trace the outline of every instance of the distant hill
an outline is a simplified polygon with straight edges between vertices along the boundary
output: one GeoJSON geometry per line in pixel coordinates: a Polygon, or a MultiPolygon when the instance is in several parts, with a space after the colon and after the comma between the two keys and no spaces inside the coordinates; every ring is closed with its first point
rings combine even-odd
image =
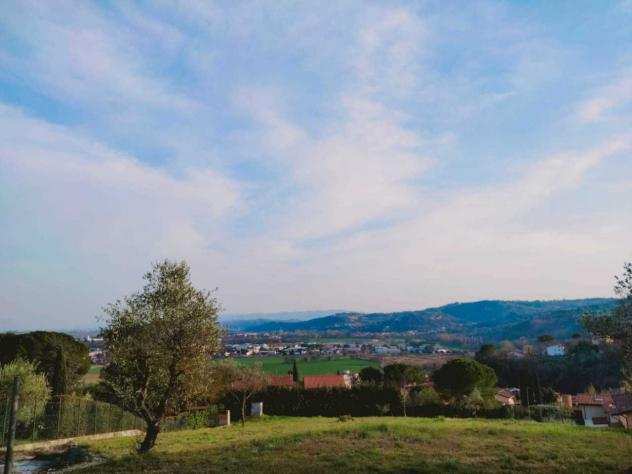
{"type": "Polygon", "coordinates": [[[511,301],[491,300],[466,303],[454,303],[439,307],[420,310],[389,313],[365,313],[344,312],[302,321],[288,322],[275,321],[260,322],[249,327],[249,331],[262,332],[283,331],[287,332],[306,331],[315,331],[370,332],[368,333],[418,331],[430,334],[437,333],[457,334],[478,337],[488,340],[516,339],[523,336],[532,338],[544,333],[559,337],[570,337],[573,333],[582,331],[579,320],[584,313],[610,311],[616,304],[617,300],[610,298],[593,298],[589,299],[542,301],[511,301]]]}
{"type": "Polygon", "coordinates": [[[271,321],[278,322],[296,322],[308,320],[336,313],[342,312],[342,310],[337,310],[332,310],[291,311],[283,312],[257,313],[234,313],[224,314],[220,316],[220,323],[228,329],[246,331],[251,328],[256,327],[271,321]]]}

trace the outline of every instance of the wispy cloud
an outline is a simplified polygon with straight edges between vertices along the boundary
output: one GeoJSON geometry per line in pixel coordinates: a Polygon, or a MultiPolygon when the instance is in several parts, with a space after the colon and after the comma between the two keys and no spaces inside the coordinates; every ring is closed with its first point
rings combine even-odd
{"type": "Polygon", "coordinates": [[[628,236],[632,223],[630,123],[631,88],[625,39],[602,31],[581,31],[554,20],[581,14],[558,3],[545,8],[490,2],[369,3],[365,2],[280,3],[252,2],[236,4],[161,1],[148,4],[112,4],[8,2],[0,18],[0,226],[6,231],[0,234],[0,319],[38,326],[38,318],[56,313],[55,324],[81,321],[89,325],[102,304],[134,288],[151,261],[166,257],[189,259],[199,285],[220,288],[220,296],[230,312],[342,307],[369,310],[408,308],[481,297],[566,297],[609,293],[610,277],[630,254],[628,236]],[[596,75],[591,43],[609,41],[599,57],[600,69],[596,75]]]}
{"type": "Polygon", "coordinates": [[[577,117],[580,122],[588,124],[608,119],[612,113],[628,108],[632,102],[632,68],[628,68],[621,72],[618,76],[612,83],[600,88],[594,92],[577,107],[577,117]]]}

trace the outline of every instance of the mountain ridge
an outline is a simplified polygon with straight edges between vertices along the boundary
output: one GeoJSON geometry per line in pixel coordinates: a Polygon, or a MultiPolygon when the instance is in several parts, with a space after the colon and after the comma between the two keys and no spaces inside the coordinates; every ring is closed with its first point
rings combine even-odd
{"type": "Polygon", "coordinates": [[[544,332],[557,336],[569,337],[573,333],[582,331],[579,320],[583,313],[608,311],[615,307],[617,299],[611,298],[586,298],[569,300],[485,300],[462,303],[458,302],[419,310],[382,313],[343,312],[304,321],[286,322],[271,321],[251,326],[248,331],[257,332],[295,332],[299,331],[318,332],[332,331],[377,333],[382,332],[400,333],[410,331],[433,333],[452,333],[498,340],[506,338],[514,339],[521,336],[532,337],[544,332]]]}

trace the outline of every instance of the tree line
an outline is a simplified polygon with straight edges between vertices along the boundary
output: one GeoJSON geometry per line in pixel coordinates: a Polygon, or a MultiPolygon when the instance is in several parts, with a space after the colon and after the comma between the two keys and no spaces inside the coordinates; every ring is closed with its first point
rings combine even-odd
{"type": "MultiPolygon", "coordinates": [[[[145,437],[138,447],[139,452],[147,452],[154,446],[165,418],[202,403],[210,403],[231,392],[239,394],[240,411],[245,419],[245,405],[254,393],[264,393],[264,380],[256,368],[249,369],[209,363],[210,358],[218,350],[222,333],[217,319],[220,305],[213,293],[195,288],[190,279],[190,269],[186,262],[172,262],[166,260],[155,264],[145,276],[145,286],[139,291],[107,306],[105,310],[106,324],[102,331],[108,362],[102,373],[102,381],[94,395],[113,402],[144,420],[146,427],[145,437]]],[[[380,371],[366,369],[361,375],[366,393],[376,395],[376,390],[388,397],[395,396],[405,415],[407,406],[431,405],[430,400],[456,407],[467,407],[475,413],[493,400],[493,391],[498,381],[503,383],[524,374],[520,382],[543,398],[543,373],[530,367],[514,367],[502,360],[489,347],[479,353],[476,360],[461,358],[450,361],[430,375],[431,386],[422,382],[427,376],[411,366],[395,365],[380,371]]],[[[617,292],[621,297],[621,304],[611,314],[585,317],[585,324],[594,333],[614,341],[625,381],[630,381],[632,348],[632,264],[626,264],[623,276],[617,278],[617,292]]],[[[73,385],[90,364],[76,360],[75,350],[59,350],[60,344],[46,346],[46,357],[42,357],[37,368],[46,374],[47,389],[64,390],[73,385]]],[[[576,361],[589,363],[594,355],[591,347],[579,347],[571,355],[576,361]]],[[[353,391],[345,392],[351,407],[358,403],[354,396],[365,396],[353,391]]],[[[39,351],[34,348],[24,350],[24,357],[32,357],[39,351]]],[[[303,395],[302,402],[297,399],[297,407],[314,395],[303,395]]],[[[560,367],[552,367],[550,373],[560,372],[560,367]]]]}

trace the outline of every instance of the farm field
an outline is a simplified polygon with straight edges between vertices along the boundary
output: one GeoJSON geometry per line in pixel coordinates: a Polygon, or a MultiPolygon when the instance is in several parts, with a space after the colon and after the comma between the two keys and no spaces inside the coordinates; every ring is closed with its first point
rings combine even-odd
{"type": "Polygon", "coordinates": [[[92,365],[87,373],[82,378],[83,383],[88,385],[98,383],[100,379],[100,373],[103,366],[97,365],[92,365]]]}
{"type": "Polygon", "coordinates": [[[136,455],[133,450],[136,440],[128,438],[94,442],[88,445],[90,450],[108,459],[105,464],[91,468],[87,472],[266,472],[274,473],[333,472],[541,472],[625,472],[632,467],[632,434],[617,430],[599,430],[567,424],[541,423],[530,421],[431,418],[361,418],[345,422],[330,418],[299,418],[271,417],[247,422],[245,428],[235,425],[225,428],[213,428],[165,433],[161,435],[155,448],[148,455],[136,455]]]}
{"type": "MultiPolygon", "coordinates": [[[[346,370],[353,372],[358,372],[363,368],[370,366],[379,367],[380,365],[378,361],[346,357],[340,357],[329,360],[323,359],[304,361],[297,357],[297,363],[300,374],[305,375],[334,374],[338,371],[342,372],[346,370]]],[[[241,358],[236,359],[239,364],[246,365],[250,365],[261,364],[263,371],[270,374],[277,375],[283,375],[288,373],[292,368],[292,362],[284,362],[284,357],[280,356],[272,356],[268,357],[263,357],[241,358]]]]}

